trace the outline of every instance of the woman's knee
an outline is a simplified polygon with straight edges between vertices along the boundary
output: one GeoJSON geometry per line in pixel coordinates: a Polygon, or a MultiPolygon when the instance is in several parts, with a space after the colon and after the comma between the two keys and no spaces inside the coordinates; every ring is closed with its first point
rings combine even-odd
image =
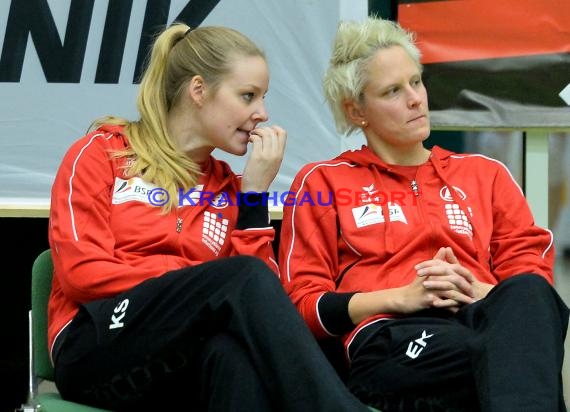
{"type": "Polygon", "coordinates": [[[213,260],[202,264],[192,268],[187,269],[196,274],[202,274],[209,279],[210,283],[224,285],[233,285],[232,287],[237,288],[245,282],[257,283],[258,287],[265,283],[271,284],[276,282],[280,285],[278,278],[265,262],[255,256],[245,255],[238,255],[240,256],[227,257],[213,260]]]}
{"type": "Polygon", "coordinates": [[[228,258],[232,261],[231,265],[234,269],[235,273],[239,273],[240,278],[249,280],[259,288],[265,286],[274,288],[275,287],[283,288],[277,276],[264,261],[254,256],[244,255],[228,258]]]}
{"type": "Polygon", "coordinates": [[[538,303],[544,307],[556,308],[562,318],[568,318],[568,307],[555,289],[546,278],[537,274],[529,273],[514,276],[503,281],[492,291],[489,297],[493,300],[493,294],[498,299],[505,301],[509,299],[518,302],[527,302],[529,307],[535,308],[538,303]]]}
{"type": "Polygon", "coordinates": [[[535,295],[545,293],[550,293],[554,292],[552,285],[543,276],[533,273],[525,273],[516,275],[503,281],[499,285],[501,289],[515,290],[519,293],[525,294],[528,293],[535,295]]]}
{"type": "Polygon", "coordinates": [[[246,270],[250,272],[263,273],[273,273],[264,261],[259,258],[255,256],[249,255],[240,255],[236,256],[227,258],[235,267],[246,270]]]}

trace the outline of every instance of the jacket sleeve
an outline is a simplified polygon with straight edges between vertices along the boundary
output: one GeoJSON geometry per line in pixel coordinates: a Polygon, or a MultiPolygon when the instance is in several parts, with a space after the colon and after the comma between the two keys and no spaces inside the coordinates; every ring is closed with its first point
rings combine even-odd
{"type": "Polygon", "coordinates": [[[275,236],[275,230],[270,224],[267,193],[243,193],[239,192],[237,198],[239,207],[237,224],[231,235],[232,246],[232,251],[231,255],[251,255],[262,259],[278,276],[279,272],[279,268],[274,255],[273,243],[275,236]]]}
{"type": "Polygon", "coordinates": [[[58,170],[52,187],[49,226],[48,234],[56,273],[61,287],[68,298],[80,303],[112,296],[139,283],[143,279],[148,278],[149,274],[121,262],[114,254],[115,239],[109,223],[110,213],[111,192],[114,181],[114,170],[112,161],[109,157],[109,144],[104,144],[105,136],[101,133],[96,133],[78,141],[66,153],[58,170]]]}
{"type": "Polygon", "coordinates": [[[533,273],[543,276],[552,284],[553,280],[554,249],[552,232],[536,225],[530,208],[522,191],[505,166],[501,164],[495,176],[493,190],[493,228],[490,245],[491,261],[491,269],[495,276],[500,280],[522,273],[533,273]]]}
{"type": "MultiPolygon", "coordinates": [[[[322,180],[318,174],[310,175],[306,166],[295,178],[284,206],[279,253],[279,261],[282,283],[293,302],[313,333],[318,338],[340,335],[346,330],[336,330],[345,325],[348,314],[348,295],[335,293],[335,280],[339,274],[337,244],[339,231],[337,215],[333,205],[323,205],[316,201],[319,190],[328,191],[323,185],[322,180]]],[[[349,329],[355,327],[349,320],[349,329]]]]}

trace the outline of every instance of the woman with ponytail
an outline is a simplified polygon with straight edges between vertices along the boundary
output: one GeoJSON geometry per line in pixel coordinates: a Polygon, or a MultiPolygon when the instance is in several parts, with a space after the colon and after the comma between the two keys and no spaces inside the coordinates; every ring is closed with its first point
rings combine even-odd
{"type": "Polygon", "coordinates": [[[281,286],[272,247],[274,228],[270,225],[266,192],[278,172],[284,153],[287,132],[277,125],[260,126],[269,119],[263,99],[268,90],[269,77],[265,54],[250,40],[233,29],[218,27],[190,28],[183,24],[173,24],[157,36],[140,87],[137,104],[140,117],[136,122],[110,116],[94,122],[92,130],[69,148],[59,168],[52,189],[49,236],[54,265],[53,286],[49,303],[49,343],[56,374],[56,385],[63,398],[109,410],[308,411],[349,411],[368,410],[345,389],[281,286]],[[243,157],[250,149],[242,175],[235,174],[226,163],[212,157],[214,148],[243,157]]]}

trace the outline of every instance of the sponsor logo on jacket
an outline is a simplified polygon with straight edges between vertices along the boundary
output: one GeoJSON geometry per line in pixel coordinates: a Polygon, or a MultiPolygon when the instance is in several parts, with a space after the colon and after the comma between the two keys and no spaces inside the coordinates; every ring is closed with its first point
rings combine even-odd
{"type": "MultiPolygon", "coordinates": [[[[352,211],[356,226],[359,228],[380,223],[386,223],[382,206],[374,204],[369,204],[354,208],[353,207],[352,211]]],[[[389,213],[390,222],[397,221],[407,224],[407,221],[403,211],[400,205],[388,202],[387,206],[389,213]]]]}
{"type": "MultiPolygon", "coordinates": [[[[444,200],[449,202],[454,200],[451,192],[448,186],[443,186],[440,191],[440,197],[444,200]]],[[[452,186],[452,188],[457,195],[463,200],[467,200],[467,196],[463,190],[456,186],[452,186]]]]}
{"type": "Polygon", "coordinates": [[[218,257],[222,247],[225,243],[229,224],[229,220],[223,217],[221,213],[218,214],[205,211],[203,217],[202,243],[203,243],[218,257]]]}
{"type": "MultiPolygon", "coordinates": [[[[165,190],[145,181],[139,177],[134,177],[127,180],[116,177],[113,190],[112,200],[112,204],[120,204],[133,201],[140,202],[155,206],[161,206],[165,204],[168,199],[168,194],[165,190]]],[[[203,189],[203,185],[198,185],[186,194],[193,202],[194,206],[199,203],[203,189]]],[[[211,204],[220,207],[221,202],[217,197],[213,197],[211,204]]],[[[189,202],[178,206],[192,204],[189,202]]]]}
{"type": "MultiPolygon", "coordinates": [[[[447,186],[443,186],[440,191],[440,197],[447,202],[444,206],[444,211],[449,223],[450,229],[459,234],[467,236],[471,238],[473,237],[473,230],[470,219],[473,215],[472,208],[467,206],[467,211],[463,210],[457,202],[455,204],[451,191],[447,186]],[[466,213],[470,214],[468,217],[466,213]]],[[[457,186],[453,186],[452,189],[461,200],[466,200],[467,196],[465,192],[457,186]]]]}

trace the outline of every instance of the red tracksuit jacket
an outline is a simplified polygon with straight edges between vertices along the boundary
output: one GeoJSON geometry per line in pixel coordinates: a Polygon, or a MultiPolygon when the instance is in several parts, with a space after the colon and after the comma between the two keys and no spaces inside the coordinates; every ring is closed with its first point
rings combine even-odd
{"type": "Polygon", "coordinates": [[[358,329],[376,319],[394,315],[382,314],[366,319],[350,334],[340,333],[336,323],[341,318],[346,325],[348,300],[352,293],[400,287],[410,283],[416,274],[413,265],[432,258],[440,247],[450,246],[460,261],[481,281],[494,284],[513,275],[532,272],[544,276],[552,285],[554,252],[552,232],[536,226],[523,193],[505,166],[500,162],[478,154],[456,154],[438,147],[433,148],[429,161],[417,168],[384,164],[367,146],[359,150],[345,152],[333,160],[309,164],[299,172],[292,183],[290,196],[285,205],[281,232],[279,261],[281,279],[288,293],[313,332],[318,337],[344,334],[345,344],[358,329]],[[322,299],[326,293],[330,298],[330,291],[337,295],[337,299],[322,299]]]}
{"type": "Polygon", "coordinates": [[[79,304],[97,299],[109,297],[131,288],[146,279],[159,276],[168,271],[226,256],[245,254],[258,256],[278,273],[271,243],[274,237],[274,230],[271,226],[234,231],[238,217],[236,194],[240,190],[241,178],[233,173],[225,162],[210,158],[208,164],[204,166],[205,177],[190,196],[186,190],[179,195],[184,205],[164,216],[158,204],[163,198],[157,188],[137,178],[124,177],[125,159],[111,159],[109,151],[126,148],[128,144],[121,127],[106,126],[80,139],[71,146],[60,165],[52,188],[49,230],[49,238],[54,264],[54,279],[48,310],[48,334],[50,349],[57,334],[76,314],[79,304]],[[201,199],[194,197],[201,192],[208,195],[201,199]],[[153,188],[157,197],[150,198],[153,188]],[[224,201],[224,195],[233,202],[224,201]]]}

